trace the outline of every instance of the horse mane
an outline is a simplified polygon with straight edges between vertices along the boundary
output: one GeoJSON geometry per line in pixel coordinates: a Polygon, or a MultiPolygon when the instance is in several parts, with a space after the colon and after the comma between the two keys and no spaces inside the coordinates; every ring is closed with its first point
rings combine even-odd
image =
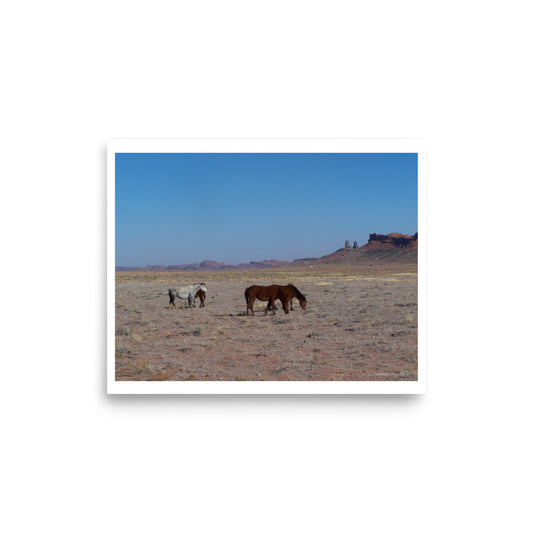
{"type": "Polygon", "coordinates": [[[305,295],[304,295],[292,284],[290,284],[288,285],[294,289],[296,293],[298,298],[306,302],[307,301],[305,295]]]}

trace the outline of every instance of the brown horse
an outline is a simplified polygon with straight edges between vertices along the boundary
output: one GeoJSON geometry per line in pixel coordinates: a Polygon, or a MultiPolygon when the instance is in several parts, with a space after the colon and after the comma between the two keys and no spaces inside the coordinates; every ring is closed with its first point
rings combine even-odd
{"type": "Polygon", "coordinates": [[[253,306],[255,299],[268,302],[267,308],[265,310],[265,316],[270,308],[275,315],[275,307],[274,303],[276,299],[279,299],[282,303],[285,314],[289,314],[289,300],[279,285],[262,286],[254,285],[247,288],[244,293],[247,305],[246,314],[248,315],[250,310],[253,316],[254,314],[253,306]]]}
{"type": "Polygon", "coordinates": [[[204,300],[205,302],[205,291],[204,291],[201,289],[199,289],[195,295],[195,298],[199,298],[200,300],[200,307],[205,307],[204,300]]]}
{"type": "MultiPolygon", "coordinates": [[[[306,302],[307,304],[306,298],[294,285],[290,284],[286,286],[279,286],[285,295],[288,299],[290,304],[290,310],[293,311],[293,305],[292,300],[296,297],[300,301],[300,306],[304,311],[306,308],[306,302]]],[[[268,306],[270,310],[270,301],[268,306]]],[[[275,305],[274,308],[275,310],[275,305]]]]}

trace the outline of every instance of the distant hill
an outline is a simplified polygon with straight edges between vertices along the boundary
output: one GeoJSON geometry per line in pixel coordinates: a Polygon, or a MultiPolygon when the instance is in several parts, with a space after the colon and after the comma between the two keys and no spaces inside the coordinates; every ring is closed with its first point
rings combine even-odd
{"type": "Polygon", "coordinates": [[[151,271],[175,270],[196,271],[238,270],[270,268],[289,264],[289,261],[272,260],[254,261],[247,263],[241,263],[237,265],[233,265],[210,260],[205,260],[199,263],[176,265],[149,265],[142,267],[138,266],[134,267],[120,266],[114,270],[118,271],[146,270],[151,271]]]}
{"type": "Polygon", "coordinates": [[[347,240],[345,246],[327,255],[317,258],[309,258],[297,259],[291,262],[287,261],[271,260],[255,261],[233,265],[210,260],[205,260],[199,263],[179,265],[150,265],[142,267],[128,267],[122,266],[116,267],[116,271],[146,270],[157,271],[167,270],[204,271],[257,269],[270,268],[289,265],[301,267],[306,266],[359,264],[364,265],[381,265],[407,263],[417,263],[418,257],[418,233],[412,236],[396,233],[384,235],[374,233],[369,235],[368,243],[360,248],[354,243],[353,248],[347,240]]]}
{"type": "Polygon", "coordinates": [[[298,259],[292,262],[291,265],[302,267],[309,266],[334,265],[347,265],[351,264],[370,265],[381,265],[405,263],[417,263],[418,250],[410,249],[389,248],[377,249],[349,248],[342,248],[330,254],[317,258],[312,258],[298,259]]]}
{"type": "Polygon", "coordinates": [[[418,233],[412,236],[395,233],[383,235],[373,233],[369,235],[368,243],[360,248],[357,247],[357,243],[355,241],[353,248],[347,240],[343,249],[341,248],[330,254],[317,258],[296,259],[290,265],[299,266],[342,265],[356,264],[365,265],[381,265],[405,263],[417,263],[418,257],[418,233]]]}

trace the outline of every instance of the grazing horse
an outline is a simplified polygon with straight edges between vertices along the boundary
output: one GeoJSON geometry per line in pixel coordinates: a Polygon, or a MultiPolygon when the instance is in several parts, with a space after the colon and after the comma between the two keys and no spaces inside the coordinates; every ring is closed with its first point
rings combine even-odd
{"type": "Polygon", "coordinates": [[[265,310],[265,316],[267,312],[270,308],[275,315],[275,300],[279,299],[282,303],[285,314],[289,314],[289,299],[284,293],[279,285],[261,286],[254,285],[247,288],[244,294],[247,305],[246,314],[248,315],[250,310],[253,316],[254,314],[253,306],[255,299],[263,301],[268,301],[268,304],[265,310]]]}
{"type": "Polygon", "coordinates": [[[200,294],[200,299],[201,302],[200,307],[204,306],[205,293],[208,291],[205,283],[201,282],[186,286],[175,289],[169,289],[168,293],[169,295],[169,305],[171,304],[175,306],[175,302],[176,298],[182,299],[188,301],[188,307],[196,307],[195,301],[195,297],[199,295],[199,293],[204,293],[204,294],[200,294]]]}
{"type": "Polygon", "coordinates": [[[195,295],[195,298],[199,298],[200,300],[200,307],[205,307],[205,300],[206,290],[199,289],[195,295]]]}
{"type": "MultiPolygon", "coordinates": [[[[306,298],[294,285],[290,284],[286,286],[279,286],[285,295],[288,299],[290,304],[290,310],[293,311],[293,305],[292,301],[294,297],[298,298],[301,307],[304,311],[306,308],[306,302],[307,304],[306,298]]],[[[270,301],[268,305],[270,307],[270,301]]],[[[274,308],[275,310],[275,305],[274,308]]]]}

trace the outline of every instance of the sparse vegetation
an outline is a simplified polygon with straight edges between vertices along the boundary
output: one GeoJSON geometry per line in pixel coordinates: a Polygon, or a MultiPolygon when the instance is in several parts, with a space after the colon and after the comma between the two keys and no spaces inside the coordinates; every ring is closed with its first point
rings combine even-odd
{"type": "Polygon", "coordinates": [[[246,381],[331,380],[341,381],[360,380],[417,380],[417,272],[383,266],[372,269],[351,267],[336,271],[332,268],[294,269],[280,268],[269,270],[246,271],[188,272],[167,271],[163,272],[117,272],[115,349],[116,379],[157,381],[178,380],[246,381]],[[276,315],[264,316],[265,302],[258,303],[255,316],[245,316],[244,288],[252,284],[285,284],[293,282],[308,298],[307,310],[303,311],[295,300],[294,310],[285,316],[279,304],[276,315]],[[207,282],[208,294],[205,308],[184,309],[168,306],[167,287],[198,281],[207,282]]]}

